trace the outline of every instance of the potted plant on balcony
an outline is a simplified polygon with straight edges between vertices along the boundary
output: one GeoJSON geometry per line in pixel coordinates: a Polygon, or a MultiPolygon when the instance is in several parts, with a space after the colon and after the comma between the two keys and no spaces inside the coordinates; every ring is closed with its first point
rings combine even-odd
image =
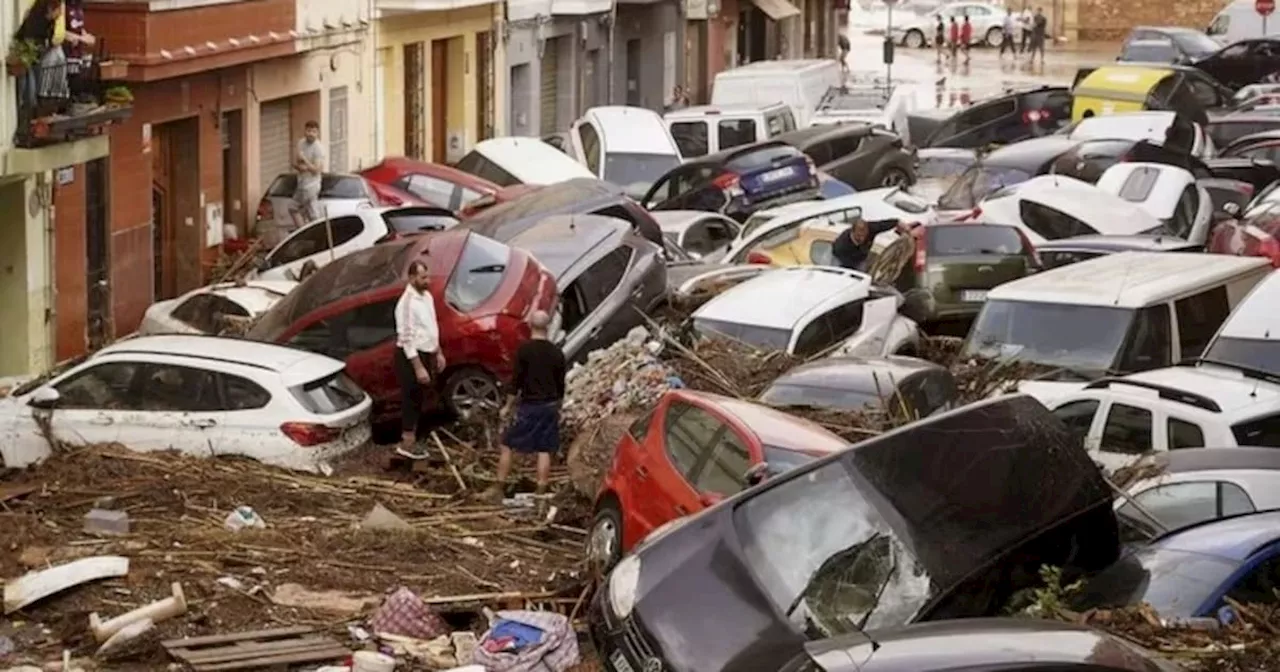
{"type": "Polygon", "coordinates": [[[6,69],[9,75],[15,77],[21,77],[36,63],[40,55],[40,49],[34,40],[24,38],[13,41],[6,59],[6,69]]]}
{"type": "Polygon", "coordinates": [[[107,105],[124,106],[132,104],[134,98],[128,87],[121,85],[116,85],[107,89],[104,94],[104,101],[107,105]]]}

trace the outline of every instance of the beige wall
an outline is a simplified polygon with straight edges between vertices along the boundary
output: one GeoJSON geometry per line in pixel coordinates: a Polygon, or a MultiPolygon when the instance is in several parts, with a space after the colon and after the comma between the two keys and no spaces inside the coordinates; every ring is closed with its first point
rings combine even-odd
{"type": "Polygon", "coordinates": [[[34,216],[28,207],[33,191],[38,189],[36,178],[0,183],[0,212],[24,214],[0,221],[0,324],[7,325],[0,334],[0,376],[24,375],[45,370],[52,364],[52,322],[46,317],[52,309],[52,288],[48,229],[51,221],[51,208],[41,207],[34,216]]]}

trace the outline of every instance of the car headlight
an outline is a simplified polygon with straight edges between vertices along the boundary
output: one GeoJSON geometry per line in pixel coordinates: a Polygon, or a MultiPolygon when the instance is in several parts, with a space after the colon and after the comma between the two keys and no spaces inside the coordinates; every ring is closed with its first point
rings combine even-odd
{"type": "Polygon", "coordinates": [[[631,555],[623,559],[614,567],[609,577],[609,601],[614,614],[620,618],[627,618],[634,609],[641,566],[641,561],[637,556],[631,555]]]}

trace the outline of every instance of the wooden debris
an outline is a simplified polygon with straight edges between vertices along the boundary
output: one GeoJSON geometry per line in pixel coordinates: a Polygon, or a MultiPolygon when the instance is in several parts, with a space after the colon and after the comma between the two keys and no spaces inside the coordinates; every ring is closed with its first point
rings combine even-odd
{"type": "Polygon", "coordinates": [[[242,670],[339,659],[349,656],[350,650],[311,627],[296,626],[284,628],[163,641],[162,645],[169,654],[196,672],[211,672],[221,670],[242,670]]]}

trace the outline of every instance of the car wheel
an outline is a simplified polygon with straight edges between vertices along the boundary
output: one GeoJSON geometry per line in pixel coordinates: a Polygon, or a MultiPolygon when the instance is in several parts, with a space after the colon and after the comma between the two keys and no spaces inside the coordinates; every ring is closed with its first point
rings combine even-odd
{"type": "Polygon", "coordinates": [[[601,503],[594,517],[587,539],[587,557],[592,566],[603,576],[622,558],[622,517],[617,500],[610,496],[601,503]]]}
{"type": "Polygon", "coordinates": [[[446,380],[442,396],[449,410],[459,416],[465,416],[473,411],[488,408],[495,410],[502,406],[502,393],[498,382],[494,376],[478,367],[468,366],[459,369],[450,374],[446,380]]]}
{"type": "Polygon", "coordinates": [[[903,40],[903,45],[912,48],[923,48],[925,45],[925,38],[923,32],[918,30],[909,30],[906,34],[903,40]]]}
{"type": "Polygon", "coordinates": [[[1003,40],[1003,29],[999,27],[992,27],[987,32],[985,38],[986,45],[990,47],[996,47],[1000,45],[1003,40]]]}
{"type": "Polygon", "coordinates": [[[881,175],[880,184],[881,187],[905,187],[911,185],[911,177],[905,170],[895,167],[890,167],[881,175]]]}

